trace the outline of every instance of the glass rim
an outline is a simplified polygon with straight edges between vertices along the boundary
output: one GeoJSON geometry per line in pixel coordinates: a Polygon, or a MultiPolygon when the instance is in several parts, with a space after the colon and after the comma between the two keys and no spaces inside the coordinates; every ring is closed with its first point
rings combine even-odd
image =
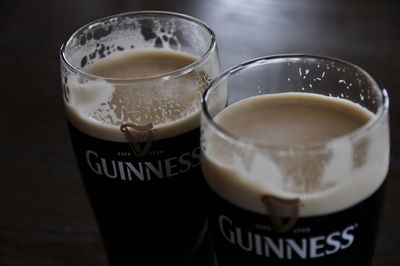
{"type": "Polygon", "coordinates": [[[294,53],[292,54],[280,54],[255,58],[234,66],[226,70],[213,80],[204,92],[201,99],[201,110],[202,116],[206,119],[208,124],[217,135],[225,140],[238,146],[254,148],[259,148],[282,151],[287,150],[312,150],[319,149],[330,143],[345,139],[353,139],[366,134],[380,123],[388,113],[389,103],[389,97],[386,89],[382,86],[364,69],[350,62],[333,57],[313,54],[294,53]],[[249,68],[265,65],[271,62],[281,60],[294,59],[296,58],[317,59],[328,60],[349,66],[359,71],[376,87],[382,100],[382,102],[377,111],[369,121],[358,128],[346,134],[335,137],[325,141],[314,141],[302,144],[286,145],[282,145],[274,144],[273,142],[256,140],[236,135],[223,128],[216,123],[213,116],[209,113],[207,104],[209,93],[220,85],[220,83],[236,73],[249,68]]]}
{"type": "Polygon", "coordinates": [[[140,11],[125,12],[103,17],[88,23],[74,31],[67,40],[67,41],[62,44],[59,52],[61,60],[65,67],[70,71],[85,77],[92,79],[104,79],[112,83],[114,82],[120,84],[122,82],[133,83],[137,83],[161,80],[167,80],[179,77],[193,71],[209,57],[216,48],[216,39],[215,34],[209,26],[202,21],[192,16],[175,12],[151,10],[144,10],[140,11]],[[107,77],[91,74],[74,65],[68,60],[65,52],[68,44],[82,31],[91,27],[94,25],[119,17],[129,16],[132,15],[147,15],[170,16],[193,22],[210,34],[210,43],[207,50],[196,60],[190,64],[173,71],[168,72],[152,76],[136,78],[119,78],[107,77]]]}

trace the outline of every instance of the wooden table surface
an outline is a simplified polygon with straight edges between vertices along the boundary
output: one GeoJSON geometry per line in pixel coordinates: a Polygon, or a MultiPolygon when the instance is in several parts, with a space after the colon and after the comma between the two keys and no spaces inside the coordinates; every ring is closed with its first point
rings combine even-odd
{"type": "Polygon", "coordinates": [[[0,45],[1,92],[0,101],[0,138],[2,142],[0,150],[0,265],[106,265],[106,260],[97,228],[83,188],[73,155],[62,107],[59,68],[59,48],[75,29],[95,19],[121,12],[139,10],[166,10],[189,14],[206,22],[216,32],[223,70],[248,59],[267,55],[286,53],[309,53],[333,56],[353,62],[367,70],[388,89],[391,100],[391,164],[384,210],[373,266],[400,266],[400,66],[400,1],[380,1],[278,0],[131,0],[89,0],[85,1],[75,0],[64,1],[48,0],[27,1],[17,0],[1,2],[0,45]]]}

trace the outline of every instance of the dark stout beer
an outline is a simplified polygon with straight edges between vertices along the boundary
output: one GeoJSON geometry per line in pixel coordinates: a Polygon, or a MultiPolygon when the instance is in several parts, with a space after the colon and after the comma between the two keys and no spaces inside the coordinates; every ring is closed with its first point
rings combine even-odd
{"type": "Polygon", "coordinates": [[[138,52],[128,52],[104,59],[85,69],[86,73],[104,78],[103,80],[81,82],[77,79],[71,78],[67,84],[70,92],[66,109],[73,146],[87,192],[112,265],[128,265],[133,260],[145,265],[188,265],[184,263],[200,263],[201,258],[193,262],[193,257],[202,242],[206,228],[206,221],[203,206],[203,190],[204,186],[200,168],[199,127],[199,100],[208,78],[205,72],[192,71],[169,81],[155,81],[158,77],[192,64],[198,59],[179,52],[153,50],[138,52]],[[128,86],[124,82],[124,78],[148,78],[128,86]]]}
{"type": "Polygon", "coordinates": [[[232,104],[221,111],[212,119],[219,125],[221,132],[217,135],[213,128],[204,123],[202,141],[203,150],[202,169],[210,189],[210,224],[216,248],[219,265],[294,265],[298,266],[329,265],[369,265],[372,257],[383,192],[383,184],[388,167],[388,156],[387,127],[378,127],[366,138],[347,139],[348,134],[366,125],[375,115],[359,105],[343,99],[307,93],[282,93],[278,94],[254,96],[232,104]],[[222,129],[231,135],[223,136],[222,129]]]}

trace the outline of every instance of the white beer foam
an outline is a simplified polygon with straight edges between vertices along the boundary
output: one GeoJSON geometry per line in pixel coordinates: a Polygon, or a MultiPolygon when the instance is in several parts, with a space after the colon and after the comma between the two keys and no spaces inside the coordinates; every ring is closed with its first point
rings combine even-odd
{"type": "Polygon", "coordinates": [[[69,106],[75,109],[77,113],[84,117],[90,117],[101,105],[110,101],[115,88],[112,84],[102,80],[98,80],[90,81],[91,80],[79,81],[76,76],[71,76],[68,80],[67,85],[70,90],[70,99],[69,106]]]}
{"type": "MultiPolygon", "coordinates": [[[[206,86],[211,78],[217,76],[220,66],[211,60],[203,63],[203,69],[197,69],[198,72],[189,72],[190,78],[185,76],[157,81],[159,83],[149,82],[137,85],[121,84],[112,84],[105,79],[97,78],[96,80],[80,79],[73,75],[68,76],[67,86],[70,91],[69,95],[70,99],[66,104],[66,113],[70,122],[85,133],[98,138],[112,141],[125,142],[125,137],[120,128],[120,124],[129,123],[141,125],[149,122],[143,122],[139,119],[147,116],[136,115],[139,108],[152,115],[153,133],[154,139],[163,139],[181,134],[200,126],[200,101],[201,95],[206,86]],[[184,111],[180,111],[181,106],[185,106],[184,111]],[[184,98],[191,99],[187,104],[184,98]]],[[[162,51],[182,56],[190,57],[197,61],[195,57],[182,53],[166,49],[162,51]]],[[[156,50],[148,49],[142,49],[137,51],[124,53],[147,53],[156,50]]],[[[118,53],[111,58],[112,60],[125,57],[123,53],[118,53]]]]}
{"type": "MultiPolygon", "coordinates": [[[[95,100],[97,101],[87,103],[86,105],[84,99],[77,99],[71,100],[72,104],[66,104],[66,113],[69,120],[75,126],[87,134],[105,140],[121,142],[126,142],[125,135],[121,132],[119,124],[122,124],[124,120],[122,120],[116,117],[115,112],[108,110],[102,110],[98,113],[95,113],[101,105],[109,101],[103,101],[106,97],[102,98],[100,97],[95,100]],[[99,114],[104,118],[99,119],[99,114]]],[[[192,107],[190,112],[175,120],[165,120],[164,122],[154,125],[153,130],[154,139],[162,139],[178,135],[198,127],[200,123],[200,111],[198,107],[192,107]]],[[[105,86],[106,88],[105,81],[102,85],[96,84],[97,87],[105,86]]],[[[88,94],[82,93],[86,96],[88,94]]]]}
{"type": "Polygon", "coordinates": [[[388,170],[389,158],[389,142],[387,120],[370,129],[367,140],[368,144],[365,151],[365,160],[361,166],[355,167],[353,162],[354,140],[347,138],[340,138],[328,144],[326,149],[332,155],[324,166],[320,179],[321,184],[319,189],[305,193],[296,192],[282,171],[282,167],[277,164],[270,152],[262,149],[249,151],[244,147],[239,147],[211,131],[213,130],[205,125],[204,134],[206,148],[202,155],[202,163],[203,171],[208,183],[215,192],[228,201],[240,207],[262,214],[267,214],[266,208],[261,199],[265,194],[287,199],[300,199],[300,216],[311,216],[331,213],[348,208],[365,199],[378,189],[385,179],[388,170]]]}

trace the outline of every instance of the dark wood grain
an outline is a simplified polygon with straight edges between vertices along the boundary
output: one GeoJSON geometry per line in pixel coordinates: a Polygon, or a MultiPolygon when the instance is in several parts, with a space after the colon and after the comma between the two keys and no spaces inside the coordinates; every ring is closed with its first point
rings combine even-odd
{"type": "Polygon", "coordinates": [[[139,10],[167,10],[189,14],[206,22],[216,33],[223,69],[255,57],[285,53],[309,53],[333,56],[350,61],[366,69],[388,89],[391,100],[391,134],[392,154],[385,206],[373,265],[400,266],[400,179],[400,66],[400,1],[329,1],[309,0],[299,1],[249,0],[245,1],[235,0],[170,1],[156,0],[119,1],[115,0],[63,1],[44,0],[32,1],[15,0],[1,3],[0,46],[2,80],[0,102],[0,138],[2,142],[0,151],[0,265],[106,265],[103,247],[75,163],[63,113],[60,85],[58,52],[61,45],[75,29],[95,19],[120,12],[139,10]]]}

